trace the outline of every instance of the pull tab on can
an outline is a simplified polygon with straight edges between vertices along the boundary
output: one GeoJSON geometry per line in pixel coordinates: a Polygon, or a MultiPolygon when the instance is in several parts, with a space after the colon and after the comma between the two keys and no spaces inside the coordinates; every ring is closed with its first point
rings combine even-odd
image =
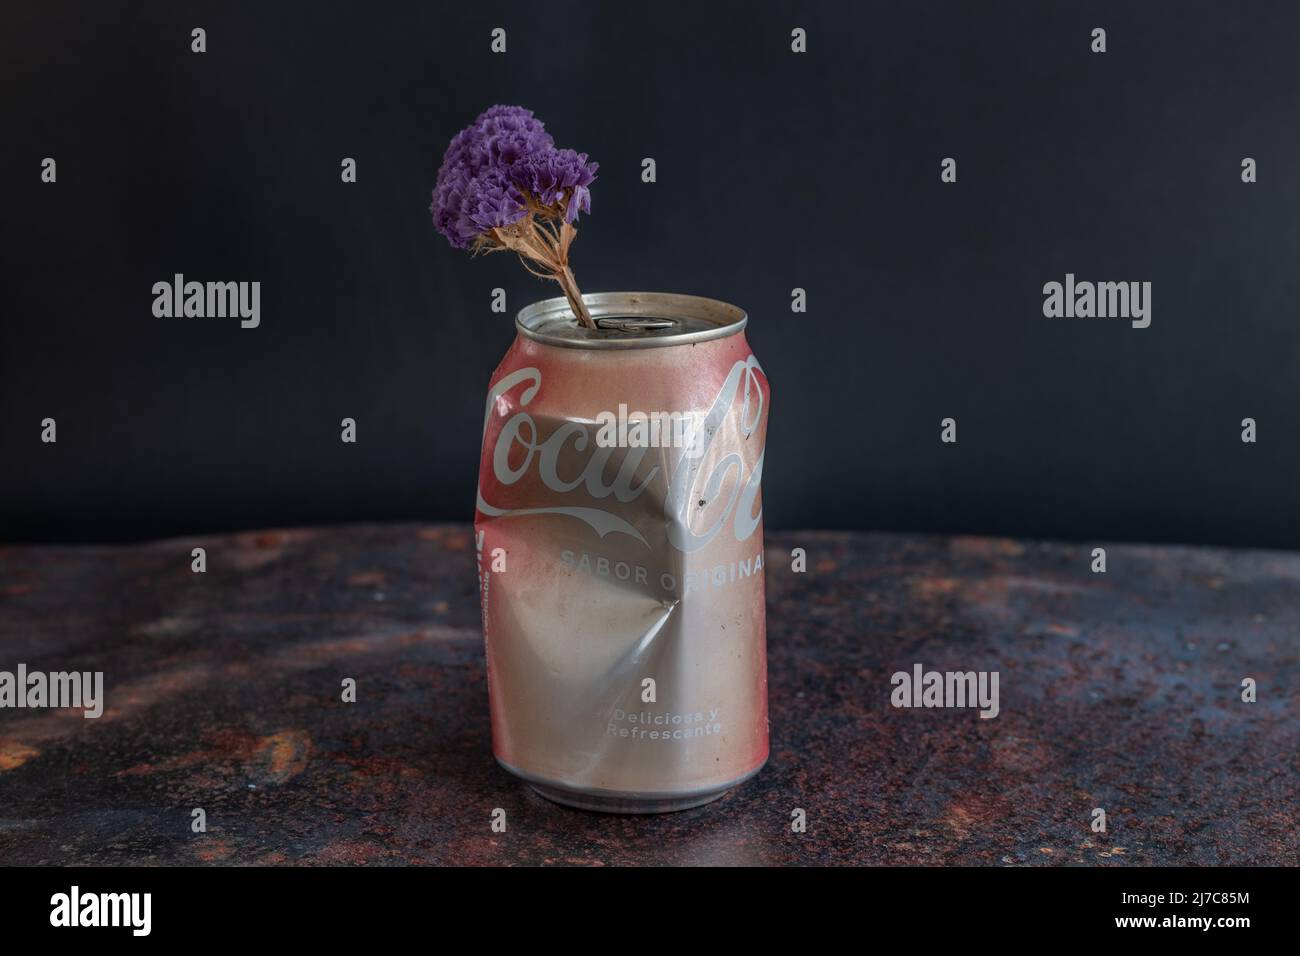
{"type": "Polygon", "coordinates": [[[624,332],[633,334],[674,328],[675,324],[672,320],[659,318],[645,317],[600,317],[595,320],[596,327],[601,330],[624,332]]]}

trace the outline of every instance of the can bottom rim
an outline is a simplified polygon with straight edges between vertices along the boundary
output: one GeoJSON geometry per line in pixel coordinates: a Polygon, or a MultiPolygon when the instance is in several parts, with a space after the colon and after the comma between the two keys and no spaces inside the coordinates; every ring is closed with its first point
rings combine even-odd
{"type": "Polygon", "coordinates": [[[769,758],[766,754],[762,761],[753,768],[733,780],[702,790],[671,793],[661,792],[649,792],[645,793],[576,787],[540,777],[513,767],[497,756],[497,763],[508,772],[520,778],[541,796],[555,803],[576,809],[613,814],[648,814],[674,812],[695,808],[717,800],[730,790],[749,780],[765,767],[769,758]]]}

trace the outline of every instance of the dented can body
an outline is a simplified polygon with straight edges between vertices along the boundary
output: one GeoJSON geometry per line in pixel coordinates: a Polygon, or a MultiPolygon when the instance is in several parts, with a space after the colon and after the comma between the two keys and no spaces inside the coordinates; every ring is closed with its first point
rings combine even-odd
{"type": "Polygon", "coordinates": [[[584,297],[599,329],[580,329],[563,298],[538,303],[519,313],[517,339],[492,377],[486,405],[475,526],[494,749],[498,762],[549,798],[568,805],[615,812],[659,812],[703,804],[760,770],[768,755],[765,602],[761,483],[770,388],[744,337],[745,313],[716,300],[654,293],[609,293],[584,297]]]}

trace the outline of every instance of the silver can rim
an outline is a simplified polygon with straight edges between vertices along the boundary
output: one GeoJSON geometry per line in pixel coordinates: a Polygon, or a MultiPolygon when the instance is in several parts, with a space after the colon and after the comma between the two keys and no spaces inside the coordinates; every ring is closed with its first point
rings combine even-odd
{"type": "Polygon", "coordinates": [[[635,334],[622,331],[600,337],[602,329],[594,333],[578,325],[566,298],[562,296],[539,301],[524,308],[517,314],[516,325],[520,335],[547,345],[566,348],[613,350],[666,347],[693,344],[728,337],[742,331],[747,325],[748,315],[737,306],[712,298],[683,294],[647,292],[603,292],[583,294],[583,300],[595,320],[617,317],[628,318],[662,319],[690,324],[691,330],[664,334],[635,334]],[[554,331],[558,325],[563,334],[554,331]]]}

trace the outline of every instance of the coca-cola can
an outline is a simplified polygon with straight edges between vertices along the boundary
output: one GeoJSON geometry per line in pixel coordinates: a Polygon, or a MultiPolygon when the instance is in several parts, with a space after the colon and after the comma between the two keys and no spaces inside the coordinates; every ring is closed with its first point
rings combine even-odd
{"type": "Polygon", "coordinates": [[[550,800],[586,809],[632,813],[678,810],[707,803],[759,771],[769,755],[761,482],[770,387],[743,334],[747,318],[741,309],[713,299],[661,293],[605,293],[584,296],[597,329],[579,327],[564,297],[535,303],[517,315],[517,338],[492,377],[486,403],[475,525],[494,752],[499,763],[550,800]]]}

